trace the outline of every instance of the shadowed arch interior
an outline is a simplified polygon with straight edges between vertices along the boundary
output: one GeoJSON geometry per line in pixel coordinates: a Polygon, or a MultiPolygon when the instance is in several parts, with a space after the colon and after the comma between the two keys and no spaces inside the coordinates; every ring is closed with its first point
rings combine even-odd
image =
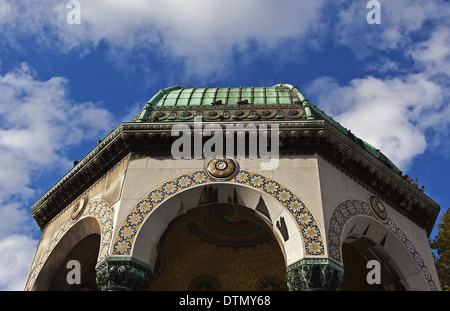
{"type": "Polygon", "coordinates": [[[92,217],[87,217],[82,219],[72,226],[59,241],[49,256],[33,286],[33,290],[95,290],[95,268],[100,246],[100,227],[98,221],[92,217]],[[69,286],[66,280],[66,276],[69,271],[66,267],[67,262],[72,259],[80,261],[82,285],[78,286],[69,286]]]}
{"type": "MultiPolygon", "coordinates": [[[[411,290],[411,279],[422,274],[420,269],[411,253],[391,230],[374,218],[366,215],[359,215],[349,218],[345,224],[342,234],[342,249],[344,269],[345,270],[344,279],[343,290],[411,290]],[[371,270],[366,268],[366,263],[371,260],[376,260],[380,262],[381,278],[381,284],[368,286],[366,280],[366,275],[371,270]]],[[[427,282],[420,283],[415,280],[416,285],[422,285],[424,289],[428,287],[427,282]]]]}
{"type": "Polygon", "coordinates": [[[95,279],[96,279],[96,273],[95,268],[99,251],[100,239],[100,235],[96,234],[90,234],[78,243],[66,257],[60,266],[49,288],[50,291],[60,290],[69,291],[98,290],[95,279]],[[67,267],[67,263],[73,260],[80,262],[80,271],[79,275],[80,279],[80,284],[74,283],[70,285],[67,281],[68,272],[75,268],[71,266],[67,267]]]}
{"type": "Polygon", "coordinates": [[[283,253],[269,223],[257,215],[255,211],[239,205],[219,203],[221,204],[210,204],[196,208],[172,221],[160,239],[157,247],[158,253],[154,271],[155,277],[149,290],[286,290],[286,266],[283,253]]]}
{"type": "Polygon", "coordinates": [[[366,237],[353,235],[346,238],[342,246],[344,266],[344,281],[342,290],[357,291],[402,291],[406,290],[402,282],[402,278],[396,264],[383,248],[381,244],[377,243],[366,237]],[[367,275],[374,268],[370,266],[367,269],[367,263],[372,260],[377,260],[380,264],[380,284],[369,284],[367,281],[367,275]]]}
{"type": "MultiPolygon", "coordinates": [[[[337,262],[342,262],[342,253],[345,249],[348,253],[353,252],[358,259],[365,258],[360,256],[368,246],[362,246],[370,243],[365,240],[358,241],[360,247],[352,248],[344,243],[351,244],[349,241],[363,237],[376,244],[378,249],[386,254],[390,254],[390,266],[385,268],[386,271],[393,269],[397,274],[402,286],[407,290],[436,290],[437,288],[430,272],[418,249],[404,232],[392,219],[388,217],[384,220],[380,220],[372,213],[372,209],[368,203],[357,200],[346,200],[339,204],[335,209],[330,220],[328,232],[329,244],[328,243],[330,257],[337,262]]],[[[365,261],[370,260],[371,256],[366,256],[365,261]]]]}

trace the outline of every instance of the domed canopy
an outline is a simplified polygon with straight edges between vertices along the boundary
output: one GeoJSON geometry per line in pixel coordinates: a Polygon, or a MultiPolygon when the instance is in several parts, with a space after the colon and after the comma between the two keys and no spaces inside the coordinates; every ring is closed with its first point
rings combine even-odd
{"type": "Polygon", "coordinates": [[[236,105],[241,101],[247,100],[249,103],[258,104],[292,104],[294,99],[304,99],[297,87],[285,83],[281,83],[270,87],[236,87],[196,88],[190,88],[179,86],[179,85],[163,89],[150,100],[147,105],[156,106],[182,106],[211,105],[219,101],[223,104],[228,105],[236,105]]]}
{"type": "Polygon", "coordinates": [[[325,120],[339,131],[352,139],[376,158],[399,175],[401,171],[381,151],[368,143],[358,138],[342,125],[306,99],[296,86],[284,82],[270,87],[238,87],[190,88],[177,85],[161,90],[147,102],[143,109],[131,122],[191,122],[195,116],[201,116],[204,121],[219,122],[233,121],[250,122],[276,121],[281,122],[300,122],[308,120],[325,120]]]}
{"type": "Polygon", "coordinates": [[[270,87],[236,87],[196,88],[189,88],[178,85],[161,90],[154,96],[150,100],[145,106],[139,115],[134,118],[131,122],[144,122],[151,119],[150,113],[156,109],[175,109],[175,110],[188,108],[193,109],[197,108],[202,109],[207,109],[213,107],[224,108],[222,107],[231,108],[244,105],[253,105],[257,106],[264,105],[282,105],[301,104],[305,99],[297,87],[285,83],[281,83],[270,87]]]}

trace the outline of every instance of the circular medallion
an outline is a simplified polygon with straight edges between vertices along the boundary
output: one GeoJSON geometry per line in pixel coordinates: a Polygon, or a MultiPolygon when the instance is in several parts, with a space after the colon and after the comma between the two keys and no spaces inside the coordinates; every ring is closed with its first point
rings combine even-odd
{"type": "Polygon", "coordinates": [[[282,281],[272,276],[264,276],[263,278],[259,279],[257,284],[256,287],[256,291],[285,291],[286,289],[282,281]]]}
{"type": "Polygon", "coordinates": [[[214,276],[208,275],[200,275],[191,281],[188,287],[188,291],[220,291],[221,287],[219,282],[214,276]]]}
{"type": "Polygon", "coordinates": [[[370,199],[371,206],[374,211],[378,217],[382,219],[382,220],[386,220],[387,218],[387,211],[383,203],[378,197],[374,196],[373,195],[370,199]]]}
{"type": "Polygon", "coordinates": [[[228,180],[234,177],[234,176],[237,171],[237,165],[235,161],[227,158],[223,159],[217,158],[213,158],[208,164],[206,170],[209,176],[214,179],[221,179],[228,180]]]}
{"type": "Polygon", "coordinates": [[[86,202],[87,201],[83,198],[78,201],[80,202],[77,202],[72,211],[71,218],[73,220],[77,218],[81,213],[84,208],[86,202]]]}

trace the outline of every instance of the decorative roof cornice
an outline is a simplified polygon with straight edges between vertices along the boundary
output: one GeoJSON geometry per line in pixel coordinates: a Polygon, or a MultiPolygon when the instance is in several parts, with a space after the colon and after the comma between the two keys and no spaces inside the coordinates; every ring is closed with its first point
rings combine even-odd
{"type": "MultiPolygon", "coordinates": [[[[422,192],[409,183],[404,177],[393,170],[365,148],[364,144],[343,133],[327,120],[301,118],[300,120],[286,120],[282,122],[275,120],[261,122],[261,124],[279,124],[280,144],[280,152],[281,156],[288,154],[310,154],[317,153],[369,189],[378,194],[389,204],[423,228],[430,234],[441,207],[422,192]]],[[[117,163],[131,152],[146,154],[153,156],[171,157],[170,151],[172,143],[176,137],[170,136],[173,123],[165,122],[157,122],[137,123],[132,122],[121,124],[115,129],[35,203],[31,208],[32,214],[41,229],[66,206],[80,195],[117,163]]],[[[204,121],[203,126],[210,124],[219,124],[225,129],[226,125],[236,124],[242,124],[242,121],[232,122],[210,122],[204,121]]],[[[193,127],[193,122],[187,124],[193,127]]]]}
{"type": "Polygon", "coordinates": [[[389,166],[389,163],[385,163],[375,156],[357,141],[348,137],[342,133],[329,123],[326,123],[324,127],[326,134],[320,146],[321,153],[348,174],[360,182],[372,191],[377,192],[388,204],[423,228],[430,234],[440,210],[440,206],[430,198],[422,191],[413,185],[407,180],[407,176],[400,174],[389,166]]]}

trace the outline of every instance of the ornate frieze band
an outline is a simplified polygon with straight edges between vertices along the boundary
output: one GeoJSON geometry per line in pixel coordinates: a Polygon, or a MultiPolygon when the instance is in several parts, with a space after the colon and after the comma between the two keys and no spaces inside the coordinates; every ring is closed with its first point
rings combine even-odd
{"type": "Polygon", "coordinates": [[[433,280],[431,274],[429,270],[426,266],[422,258],[415,248],[413,244],[409,240],[401,229],[397,226],[395,222],[390,219],[389,218],[386,224],[390,231],[399,239],[409,252],[420,269],[422,274],[426,280],[431,291],[437,291],[438,289],[435,282],[433,280]]]}
{"type": "MultiPolygon", "coordinates": [[[[192,173],[183,175],[166,182],[146,195],[130,212],[121,226],[115,240],[112,251],[113,255],[131,255],[132,247],[137,233],[140,227],[153,209],[157,208],[162,202],[177,193],[191,187],[214,182],[204,171],[197,171],[192,173]]],[[[247,185],[262,191],[270,195],[280,202],[295,218],[302,234],[306,254],[311,255],[324,255],[325,251],[321,233],[316,221],[313,216],[301,200],[291,191],[277,182],[261,175],[250,172],[241,169],[229,182],[247,185]]]]}
{"type": "MultiPolygon", "coordinates": [[[[359,215],[366,215],[375,218],[374,214],[372,211],[371,205],[365,202],[357,200],[348,200],[339,204],[334,210],[330,220],[328,234],[328,249],[330,257],[338,262],[342,262],[342,257],[340,249],[342,241],[341,239],[342,235],[342,231],[345,224],[352,216],[359,215]]],[[[438,290],[429,270],[425,265],[422,258],[405,234],[396,224],[392,219],[388,218],[384,224],[400,241],[410,253],[425,279],[431,291],[435,291],[438,290]]],[[[382,216],[386,216],[385,212],[383,212],[382,216]]]]}
{"type": "Polygon", "coordinates": [[[168,121],[172,122],[177,121],[188,121],[198,116],[202,117],[205,121],[209,121],[248,120],[256,121],[259,120],[285,119],[290,120],[295,119],[299,119],[304,116],[304,109],[302,105],[294,105],[290,104],[280,105],[253,105],[252,103],[242,102],[242,104],[234,105],[225,105],[219,104],[211,106],[186,106],[182,107],[178,106],[170,107],[153,107],[147,118],[143,120],[139,120],[139,122],[148,121],[156,122],[157,121],[168,121]]]}
{"type": "Polygon", "coordinates": [[[46,251],[41,256],[38,263],[34,268],[24,290],[31,290],[42,268],[58,243],[63,237],[77,222],[86,217],[94,217],[99,223],[101,231],[101,239],[99,253],[97,260],[97,262],[104,261],[109,255],[109,248],[112,240],[113,218],[113,214],[108,205],[104,200],[95,200],[91,201],[85,205],[83,199],[74,206],[71,216],[54,235],[46,251]]]}

